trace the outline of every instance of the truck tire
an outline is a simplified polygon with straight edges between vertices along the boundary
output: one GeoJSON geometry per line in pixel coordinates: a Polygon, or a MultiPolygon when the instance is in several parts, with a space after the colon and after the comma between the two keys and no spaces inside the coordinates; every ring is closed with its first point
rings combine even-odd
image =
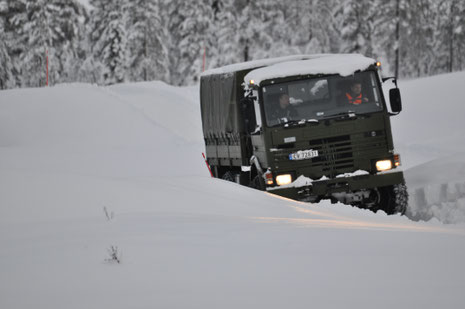
{"type": "Polygon", "coordinates": [[[386,187],[379,188],[380,200],[377,208],[383,210],[389,215],[395,214],[400,213],[398,214],[404,215],[406,211],[408,204],[408,194],[406,185],[402,183],[403,184],[399,184],[386,187]]]}
{"type": "Polygon", "coordinates": [[[231,171],[227,171],[227,173],[226,171],[224,175],[223,173],[222,179],[228,181],[232,182],[236,182],[236,173],[235,173],[231,171]]]}
{"type": "Polygon", "coordinates": [[[250,184],[250,188],[251,187],[258,190],[263,191],[265,190],[266,186],[265,187],[265,182],[262,176],[258,175],[256,175],[253,179],[250,184]]]}

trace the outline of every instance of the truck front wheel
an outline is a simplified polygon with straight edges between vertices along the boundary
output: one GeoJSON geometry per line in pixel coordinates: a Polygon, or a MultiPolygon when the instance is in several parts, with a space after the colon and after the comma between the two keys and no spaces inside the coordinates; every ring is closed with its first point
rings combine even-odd
{"type": "Polygon", "coordinates": [[[379,203],[374,207],[376,211],[379,209],[385,211],[388,215],[400,213],[401,215],[405,214],[408,204],[408,194],[406,185],[403,183],[399,184],[378,188],[379,198],[379,203]]]}
{"type": "Polygon", "coordinates": [[[265,184],[265,182],[262,176],[260,175],[256,175],[252,180],[250,184],[250,188],[251,187],[258,190],[264,191],[266,187],[265,184]]]}
{"type": "Polygon", "coordinates": [[[223,174],[222,179],[224,180],[232,182],[236,182],[236,175],[238,174],[232,171],[227,171],[223,174]]]}

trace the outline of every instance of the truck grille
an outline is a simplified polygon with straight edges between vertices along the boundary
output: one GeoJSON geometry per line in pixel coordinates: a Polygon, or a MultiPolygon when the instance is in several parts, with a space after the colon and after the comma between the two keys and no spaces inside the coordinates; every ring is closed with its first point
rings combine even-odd
{"type": "Polygon", "coordinates": [[[312,167],[320,167],[323,173],[331,177],[335,176],[336,171],[347,170],[354,170],[354,162],[353,158],[354,154],[353,147],[351,140],[350,135],[341,136],[321,139],[317,139],[309,141],[311,148],[319,151],[319,156],[312,159],[312,167]]]}
{"type": "Polygon", "coordinates": [[[359,169],[370,169],[369,162],[367,166],[367,160],[371,160],[379,156],[380,153],[386,153],[388,149],[386,137],[383,131],[360,133],[353,135],[344,135],[333,137],[310,140],[305,146],[303,143],[295,144],[288,144],[287,147],[278,146],[279,151],[274,152],[274,158],[275,162],[287,161],[291,165],[285,164],[281,165],[284,169],[293,167],[297,169],[304,168],[310,168],[312,172],[308,171],[315,177],[319,177],[325,175],[332,178],[339,174],[343,173],[352,172],[359,169]],[[300,149],[305,150],[310,149],[318,151],[318,157],[306,160],[296,161],[290,161],[288,158],[290,153],[296,152],[300,149]],[[363,164],[363,168],[358,165],[363,164]]]}

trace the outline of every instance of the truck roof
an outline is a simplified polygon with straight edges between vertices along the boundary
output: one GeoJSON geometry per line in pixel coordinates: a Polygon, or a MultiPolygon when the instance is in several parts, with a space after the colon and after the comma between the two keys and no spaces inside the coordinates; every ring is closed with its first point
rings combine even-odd
{"type": "Polygon", "coordinates": [[[312,59],[312,58],[324,56],[324,54],[315,54],[313,55],[295,55],[282,57],[263,59],[250,61],[239,63],[229,65],[213,69],[208,70],[202,73],[201,76],[213,75],[230,73],[257,68],[268,66],[278,63],[289,61],[295,61],[299,60],[312,59]]]}
{"type": "Polygon", "coordinates": [[[348,76],[353,74],[359,70],[364,70],[377,62],[373,59],[359,54],[320,54],[318,55],[314,55],[309,58],[295,59],[282,61],[271,63],[268,65],[251,71],[246,74],[244,78],[245,83],[249,84],[250,80],[254,80],[254,84],[259,85],[262,81],[277,78],[292,76],[316,74],[338,74],[342,76],[348,76]]]}

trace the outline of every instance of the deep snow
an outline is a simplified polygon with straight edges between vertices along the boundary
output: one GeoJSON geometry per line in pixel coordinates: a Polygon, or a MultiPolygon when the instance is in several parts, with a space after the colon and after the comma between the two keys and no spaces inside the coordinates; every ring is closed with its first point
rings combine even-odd
{"type": "MultiPolygon", "coordinates": [[[[62,85],[46,89],[8,90],[0,93],[0,308],[248,308],[393,308],[461,308],[465,303],[464,288],[465,230],[464,225],[444,225],[435,218],[427,222],[413,222],[406,217],[377,214],[340,204],[332,205],[326,202],[315,205],[292,201],[223,181],[210,178],[201,155],[203,149],[197,88],[177,88],[156,82],[113,86],[105,88],[81,84],[62,85]],[[109,263],[108,248],[116,246],[122,263],[109,263]],[[115,216],[108,221],[104,207],[115,216]]],[[[461,137],[465,131],[462,123],[453,122],[462,118],[464,108],[459,104],[465,90],[459,86],[465,77],[464,72],[419,80],[401,82],[405,111],[393,119],[396,144],[402,156],[409,186],[417,189],[440,184],[465,183],[461,169],[463,157],[455,154],[465,150],[461,137]],[[449,93],[450,101],[441,96],[442,108],[435,106],[437,90],[449,93]],[[453,181],[443,175],[456,173],[453,181]]],[[[432,208],[425,204],[411,210],[412,215],[432,208]]],[[[459,197],[453,209],[464,212],[459,197]]]]}
{"type": "Polygon", "coordinates": [[[428,78],[398,82],[402,92],[404,110],[400,115],[392,118],[392,125],[396,148],[401,154],[410,196],[409,210],[407,214],[412,219],[430,220],[433,216],[445,223],[465,222],[465,123],[463,119],[465,112],[464,100],[465,96],[465,89],[463,85],[465,78],[465,72],[440,75],[428,78]]]}

